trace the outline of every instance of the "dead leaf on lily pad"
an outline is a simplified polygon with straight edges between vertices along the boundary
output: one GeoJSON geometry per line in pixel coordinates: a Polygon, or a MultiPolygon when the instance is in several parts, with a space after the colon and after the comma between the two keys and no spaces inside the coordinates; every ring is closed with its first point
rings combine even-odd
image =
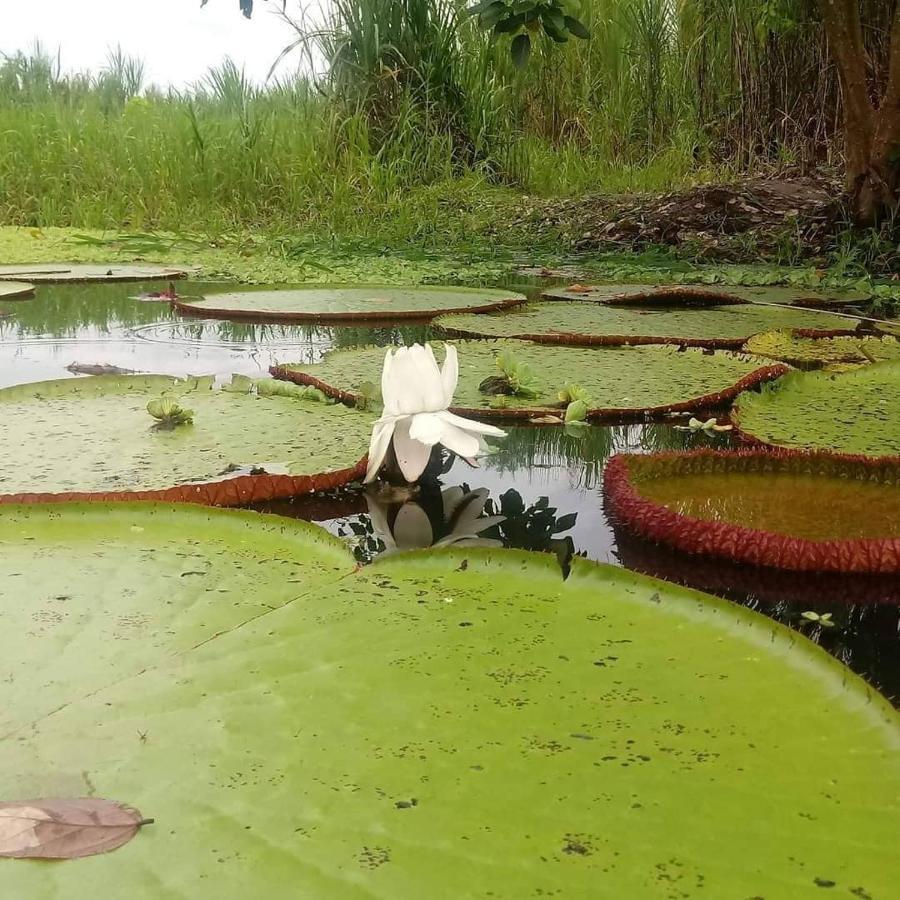
{"type": "Polygon", "coordinates": [[[153,819],[146,819],[135,809],[112,801],[96,798],[59,799],[54,798],[0,804],[0,857],[16,858],[71,859],[104,853],[116,849],[131,840],[141,826],[152,823],[153,819]]]}

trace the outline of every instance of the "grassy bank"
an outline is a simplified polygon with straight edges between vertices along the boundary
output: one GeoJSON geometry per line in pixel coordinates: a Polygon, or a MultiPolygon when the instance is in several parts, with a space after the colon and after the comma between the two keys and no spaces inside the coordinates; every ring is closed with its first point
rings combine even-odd
{"type": "MultiPolygon", "coordinates": [[[[317,81],[282,77],[260,91],[227,62],[190,90],[163,93],[144,84],[141,62],[113,54],[104,72],[64,76],[48,54],[19,55],[0,64],[0,221],[11,224],[220,232],[238,228],[296,230],[398,241],[427,239],[430,230],[471,232],[477,205],[513,203],[516,195],[578,196],[586,192],[663,191],[742,172],[789,167],[806,171],[839,160],[837,85],[812,0],[589,0],[575,4],[593,39],[559,44],[541,38],[526,70],[513,69],[505,39],[494,40],[450,0],[333,0],[320,28],[300,42],[292,59],[301,60],[304,47],[331,64],[317,81]]],[[[873,38],[873,59],[882,51],[873,38]]]]}

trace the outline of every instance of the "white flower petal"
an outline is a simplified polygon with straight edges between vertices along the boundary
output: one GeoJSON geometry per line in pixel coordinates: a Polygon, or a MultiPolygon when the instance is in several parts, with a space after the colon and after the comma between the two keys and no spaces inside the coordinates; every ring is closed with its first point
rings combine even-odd
{"type": "Polygon", "coordinates": [[[433,529],[426,513],[418,503],[410,502],[400,507],[394,522],[393,533],[397,548],[402,550],[423,548],[431,546],[433,542],[433,529]]]}
{"type": "Polygon", "coordinates": [[[424,399],[422,409],[426,411],[434,411],[445,409],[448,404],[445,400],[441,372],[430,344],[426,344],[423,348],[416,344],[413,348],[419,351],[417,355],[418,363],[418,375],[424,399]]]}
{"type": "Polygon", "coordinates": [[[382,418],[375,422],[369,447],[367,469],[365,479],[366,483],[373,481],[376,477],[385,459],[397,422],[396,417],[382,417],[382,418]]]}
{"type": "Polygon", "coordinates": [[[392,376],[392,369],[394,356],[392,350],[388,349],[385,355],[381,379],[381,388],[384,411],[386,415],[396,415],[399,411],[398,401],[399,399],[397,390],[395,388],[395,382],[392,376]]]}
{"type": "Polygon", "coordinates": [[[410,418],[405,418],[398,421],[394,430],[393,444],[398,463],[405,479],[411,483],[417,481],[425,469],[430,459],[432,447],[410,437],[410,418]]]}
{"type": "Polygon", "coordinates": [[[483,423],[456,415],[446,410],[436,413],[447,423],[474,433],[500,437],[506,437],[506,432],[495,426],[483,423]]]}
{"type": "Polygon", "coordinates": [[[430,446],[441,442],[445,430],[448,426],[441,417],[440,413],[422,412],[411,417],[409,433],[412,438],[430,446]]]}
{"type": "Polygon", "coordinates": [[[442,422],[439,443],[459,456],[466,458],[476,456],[479,451],[479,440],[478,436],[458,427],[442,422]]]}
{"type": "Polygon", "coordinates": [[[455,346],[451,344],[444,344],[445,357],[441,373],[441,379],[443,390],[443,408],[450,406],[457,386],[459,368],[458,363],[458,354],[455,346]]]}

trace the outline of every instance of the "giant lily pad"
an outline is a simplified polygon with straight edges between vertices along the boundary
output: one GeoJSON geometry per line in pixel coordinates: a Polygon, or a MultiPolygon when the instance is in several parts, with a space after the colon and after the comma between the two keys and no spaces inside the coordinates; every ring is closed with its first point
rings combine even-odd
{"type": "Polygon", "coordinates": [[[689,553],[716,556],[750,564],[809,571],[900,573],[900,460],[855,460],[823,454],[775,454],[763,451],[735,453],[702,451],[697,452],[615,456],[608,464],[604,476],[604,493],[613,517],[641,535],[689,553]]]}
{"type": "Polygon", "coordinates": [[[799,328],[811,334],[845,334],[851,332],[856,323],[852,320],[810,310],[751,304],[708,307],[686,307],[640,308],[580,302],[551,302],[490,316],[450,315],[439,317],[434,324],[446,333],[464,337],[507,337],[546,343],[580,345],[608,345],[671,344],[724,348],[739,348],[754,333],[780,328],[799,328]]]}
{"type": "Polygon", "coordinates": [[[794,330],[764,332],[753,336],[744,344],[743,351],[759,356],[783,361],[798,367],[809,368],[838,364],[864,364],[889,359],[900,359],[900,341],[889,336],[881,337],[870,336],[808,337],[794,330]]]}
{"type": "Polygon", "coordinates": [[[832,884],[860,896],[890,896],[900,874],[895,854],[898,716],[878,694],[812,643],[750,610],[625,571],[577,560],[564,583],[552,559],[512,551],[472,549],[397,556],[358,571],[341,545],[313,526],[246,513],[129,504],[0,510],[0,578],[7,621],[0,640],[4,662],[0,795],[14,801],[36,796],[94,794],[131,803],[156,822],[115,853],[53,866],[3,862],[3,885],[10,897],[92,899],[100,883],[131,899],[286,896],[341,900],[358,896],[445,900],[481,894],[503,900],[548,895],[632,897],[702,890],[711,897],[796,897],[832,884]],[[685,809],[702,810],[685,826],[685,809]]]}
{"type": "Polygon", "coordinates": [[[34,292],[34,285],[30,283],[11,281],[12,282],[0,283],[0,300],[15,300],[30,297],[34,292]]]}
{"type": "Polygon", "coordinates": [[[249,392],[249,378],[239,390],[213,390],[212,378],[180,380],[163,376],[98,376],[89,378],[28,384],[0,390],[0,408],[5,426],[5,438],[0,449],[0,501],[88,498],[168,499],[223,505],[233,505],[333,488],[361,475],[360,460],[365,453],[373,417],[344,407],[281,396],[261,396],[249,392]],[[145,407],[166,392],[195,413],[193,424],[166,429],[157,426],[145,407]]]}
{"type": "Polygon", "coordinates": [[[803,288],[768,286],[745,286],[670,284],[660,285],[618,284],[576,285],[550,288],[541,295],[548,300],[582,300],[617,305],[674,305],[697,304],[714,305],[751,302],[802,306],[814,308],[865,301],[869,296],[863,292],[849,290],[825,292],[803,288]]]}
{"type": "Polygon", "coordinates": [[[524,296],[508,291],[474,288],[450,287],[400,287],[388,285],[311,285],[305,287],[281,290],[232,292],[211,295],[198,299],[180,299],[174,303],[179,311],[203,316],[234,319],[241,318],[294,321],[349,321],[410,319],[428,319],[447,312],[482,312],[507,308],[524,302],[524,296]]]}
{"type": "Polygon", "coordinates": [[[842,372],[794,372],[756,392],[747,392],[739,397],[732,412],[732,421],[745,435],[762,443],[795,449],[820,450],[871,456],[900,456],[900,361],[887,361],[842,372]]]}
{"type": "MultiPolygon", "coordinates": [[[[590,396],[590,416],[632,416],[711,407],[727,403],[743,389],[788,371],[784,366],[769,366],[754,357],[725,353],[710,354],[694,349],[680,351],[672,347],[558,348],[513,341],[458,341],[460,372],[453,410],[464,415],[486,414],[501,417],[530,417],[562,412],[558,392],[568,383],[577,383],[590,396]],[[498,355],[505,352],[527,365],[535,375],[535,396],[490,396],[478,388],[485,379],[499,374],[496,363],[498,355]]],[[[369,347],[328,353],[319,365],[279,365],[271,370],[276,377],[316,387],[345,402],[359,402],[363,385],[379,383],[385,348],[369,347]]]]}
{"type": "Polygon", "coordinates": [[[189,273],[187,268],[175,267],[148,263],[134,264],[96,264],[51,263],[4,266],[0,266],[0,281],[22,279],[37,283],[100,282],[119,282],[181,279],[189,273]]]}

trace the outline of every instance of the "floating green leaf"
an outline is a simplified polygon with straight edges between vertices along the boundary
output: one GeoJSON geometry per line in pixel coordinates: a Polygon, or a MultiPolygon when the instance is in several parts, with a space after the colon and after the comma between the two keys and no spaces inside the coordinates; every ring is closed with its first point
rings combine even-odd
{"type": "Polygon", "coordinates": [[[542,296],[549,300],[576,300],[625,305],[717,305],[727,303],[754,303],[792,305],[812,308],[843,305],[868,300],[869,294],[860,291],[842,290],[821,291],[801,288],[773,286],[741,286],[706,284],[576,284],[564,287],[553,287],[543,292],[542,296]]]}
{"type": "Polygon", "coordinates": [[[509,291],[478,288],[424,286],[420,287],[400,287],[393,285],[311,285],[292,289],[235,292],[211,294],[203,298],[182,298],[174,305],[183,312],[221,318],[257,318],[269,320],[303,321],[427,319],[448,311],[489,311],[514,306],[525,301],[524,296],[509,291]]]}
{"type": "MultiPolygon", "coordinates": [[[[591,400],[591,414],[626,415],[648,411],[656,412],[725,402],[737,392],[736,384],[751,384],[784,370],[766,368],[765,362],[753,357],[722,352],[708,353],[698,349],[681,350],[667,346],[574,348],[553,347],[514,341],[457,341],[461,371],[453,409],[470,414],[491,410],[495,414],[530,416],[562,411],[563,404],[559,398],[559,385],[576,380],[591,400]],[[496,375],[496,358],[506,352],[534,372],[533,397],[512,395],[490,396],[479,389],[486,378],[496,375]]],[[[272,371],[278,377],[313,385],[340,399],[355,400],[359,395],[359,385],[379,378],[385,349],[370,347],[329,353],[319,365],[281,365],[272,371]]]]}
{"type": "Polygon", "coordinates": [[[857,326],[854,320],[811,310],[752,304],[741,304],[713,307],[650,307],[618,306],[586,302],[550,302],[492,315],[456,314],[441,316],[434,325],[450,334],[471,337],[508,337],[563,344],[615,344],[674,343],[690,345],[738,348],[753,334],[778,328],[800,328],[824,332],[851,331],[857,326]]]}
{"type": "Polygon", "coordinates": [[[599,878],[610,897],[643,897],[650,884],[701,883],[709,897],[813,896],[824,881],[887,898],[898,880],[895,810],[887,800],[899,791],[897,715],[879,695],[805,638],[745,608],[618,569],[576,560],[566,582],[551,557],[473,548],[392,557],[359,572],[340,543],[312,525],[247,513],[124,504],[111,506],[34,507],[0,510],[0,590],[6,618],[0,641],[6,676],[0,683],[0,763],[8,799],[40,796],[48,785],[68,785],[131,802],[156,819],[155,827],[115,853],[52,866],[4,862],[3,887],[10,898],[88,900],[103,883],[130,900],[156,900],[163,894],[193,898],[246,897],[315,897],[460,898],[478,890],[511,900],[544,894],[595,896],[599,878]],[[700,798],[704,814],[685,829],[685,811],[700,798]]]}
{"type": "Polygon", "coordinates": [[[764,332],[753,336],[744,345],[744,351],[759,356],[780,360],[799,367],[808,368],[841,363],[863,364],[883,360],[900,358],[900,341],[893,337],[855,336],[827,337],[814,338],[801,336],[792,330],[764,332]]]}
{"type": "Polygon", "coordinates": [[[760,393],[748,392],[738,397],[731,419],[740,430],[764,443],[796,449],[827,450],[841,453],[874,456],[900,456],[900,361],[886,361],[838,373],[826,371],[792,373],[764,387],[760,393]]]}
{"type": "Polygon", "coordinates": [[[297,402],[294,398],[213,389],[212,378],[181,381],[163,376],[95,376],[88,379],[74,379],[25,385],[0,390],[0,407],[7,435],[0,448],[0,497],[21,494],[116,493],[134,491],[160,491],[180,486],[187,500],[193,483],[214,482],[233,465],[246,467],[277,460],[280,471],[296,478],[323,476],[322,484],[310,484],[305,490],[330,488],[333,474],[355,468],[365,453],[374,416],[339,406],[297,402]],[[150,414],[163,418],[180,408],[196,412],[193,426],[159,430],[147,415],[148,402],[155,408],[150,414]]]}
{"type": "Polygon", "coordinates": [[[186,277],[189,267],[176,267],[146,263],[138,264],[95,264],[51,263],[0,266],[0,281],[23,279],[36,283],[101,282],[116,282],[162,280],[172,280],[186,277]]]}
{"type": "Polygon", "coordinates": [[[14,281],[8,282],[0,282],[0,299],[7,300],[12,300],[30,297],[34,292],[34,285],[29,283],[14,281]]]}

